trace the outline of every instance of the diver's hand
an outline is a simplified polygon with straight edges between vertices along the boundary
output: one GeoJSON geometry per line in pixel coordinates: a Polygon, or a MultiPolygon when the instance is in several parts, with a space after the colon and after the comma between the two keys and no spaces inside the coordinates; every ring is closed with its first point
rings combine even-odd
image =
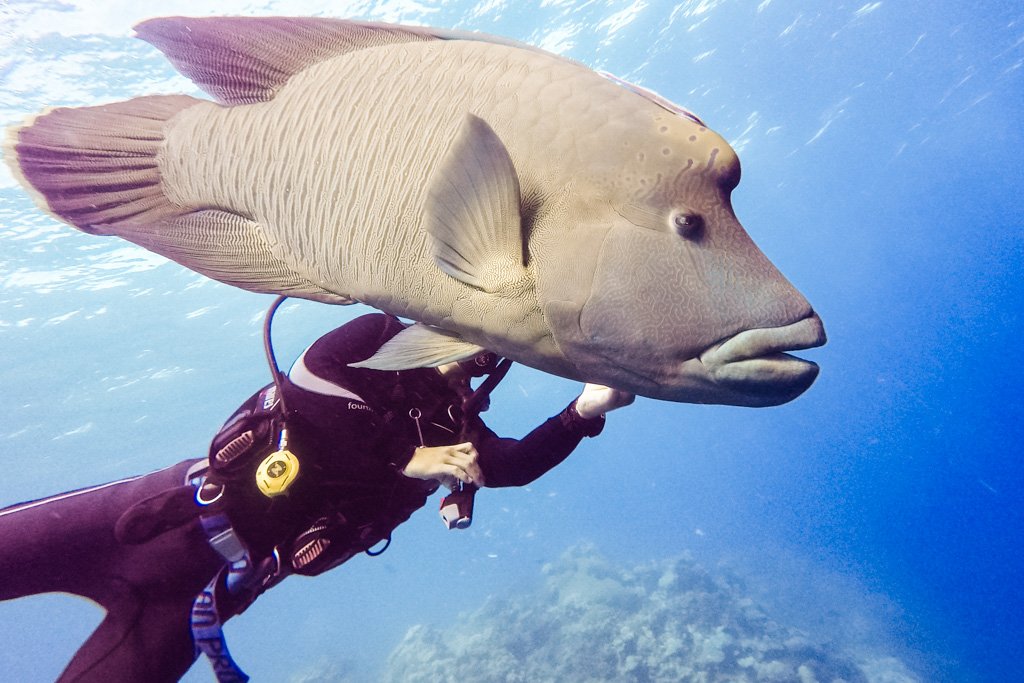
{"type": "Polygon", "coordinates": [[[449,446],[429,447],[418,447],[402,472],[408,477],[425,480],[436,480],[448,488],[454,490],[459,482],[480,486],[484,486],[484,477],[478,462],[479,455],[472,443],[468,442],[449,446]]]}
{"type": "Polygon", "coordinates": [[[575,402],[576,411],[584,419],[594,418],[616,409],[632,404],[635,398],[635,394],[610,388],[602,385],[588,383],[575,402]]]}

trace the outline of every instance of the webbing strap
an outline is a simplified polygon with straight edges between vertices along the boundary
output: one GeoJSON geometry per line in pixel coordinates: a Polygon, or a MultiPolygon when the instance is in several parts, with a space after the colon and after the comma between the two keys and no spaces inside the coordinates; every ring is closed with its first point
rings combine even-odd
{"type": "MultiPolygon", "coordinates": [[[[249,681],[249,677],[235,663],[228,650],[221,623],[216,607],[216,586],[222,573],[220,571],[193,602],[190,624],[197,656],[201,653],[207,655],[219,683],[233,683],[249,681]]],[[[226,515],[222,513],[200,517],[201,522],[211,545],[227,562],[225,584],[230,593],[236,593],[246,586],[253,573],[253,567],[248,552],[235,534],[226,515]]]]}
{"type": "Polygon", "coordinates": [[[220,573],[196,597],[191,612],[191,628],[197,656],[201,653],[207,656],[219,683],[244,683],[250,679],[237,665],[229,653],[216,607],[215,592],[220,573]]]}

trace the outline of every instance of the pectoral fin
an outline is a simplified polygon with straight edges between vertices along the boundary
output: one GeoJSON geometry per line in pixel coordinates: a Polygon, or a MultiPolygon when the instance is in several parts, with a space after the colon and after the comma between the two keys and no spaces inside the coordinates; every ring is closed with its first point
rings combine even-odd
{"type": "Polygon", "coordinates": [[[525,277],[519,182],[512,160],[505,146],[487,123],[477,116],[468,113],[453,144],[433,176],[425,207],[426,229],[433,238],[435,261],[443,271],[464,283],[490,293],[498,292],[525,277]]]}
{"type": "Polygon", "coordinates": [[[384,370],[402,370],[423,367],[433,367],[472,357],[486,350],[479,346],[463,340],[457,334],[438,328],[418,323],[407,328],[389,340],[370,359],[350,364],[350,367],[384,370]]]}

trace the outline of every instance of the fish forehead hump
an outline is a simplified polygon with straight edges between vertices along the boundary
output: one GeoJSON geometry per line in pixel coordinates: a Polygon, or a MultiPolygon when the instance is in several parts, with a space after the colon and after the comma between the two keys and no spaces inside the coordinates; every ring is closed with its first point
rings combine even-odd
{"type": "Polygon", "coordinates": [[[421,221],[424,199],[431,178],[468,112],[487,120],[509,150],[525,195],[543,195],[569,183],[616,129],[631,129],[636,97],[580,65],[555,56],[494,44],[469,41],[435,41],[375,47],[327,59],[294,75],[269,102],[222,108],[212,104],[187,110],[176,118],[168,134],[162,169],[171,199],[185,206],[217,206],[248,216],[265,226],[269,242],[286,262],[326,289],[372,303],[394,291],[396,280],[417,289],[452,286],[435,278],[421,221]],[[381,258],[382,245],[387,245],[388,258],[381,258]]]}

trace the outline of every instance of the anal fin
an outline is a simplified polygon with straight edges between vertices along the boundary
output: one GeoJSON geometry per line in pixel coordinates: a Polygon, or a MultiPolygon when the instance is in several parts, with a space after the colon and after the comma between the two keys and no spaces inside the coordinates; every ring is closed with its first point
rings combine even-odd
{"type": "Polygon", "coordinates": [[[120,222],[97,227],[107,234],[113,234],[161,255],[213,279],[254,292],[282,294],[335,304],[352,304],[354,300],[324,289],[297,272],[273,254],[262,227],[256,222],[238,214],[216,209],[207,209],[144,223],[120,222]]]}

